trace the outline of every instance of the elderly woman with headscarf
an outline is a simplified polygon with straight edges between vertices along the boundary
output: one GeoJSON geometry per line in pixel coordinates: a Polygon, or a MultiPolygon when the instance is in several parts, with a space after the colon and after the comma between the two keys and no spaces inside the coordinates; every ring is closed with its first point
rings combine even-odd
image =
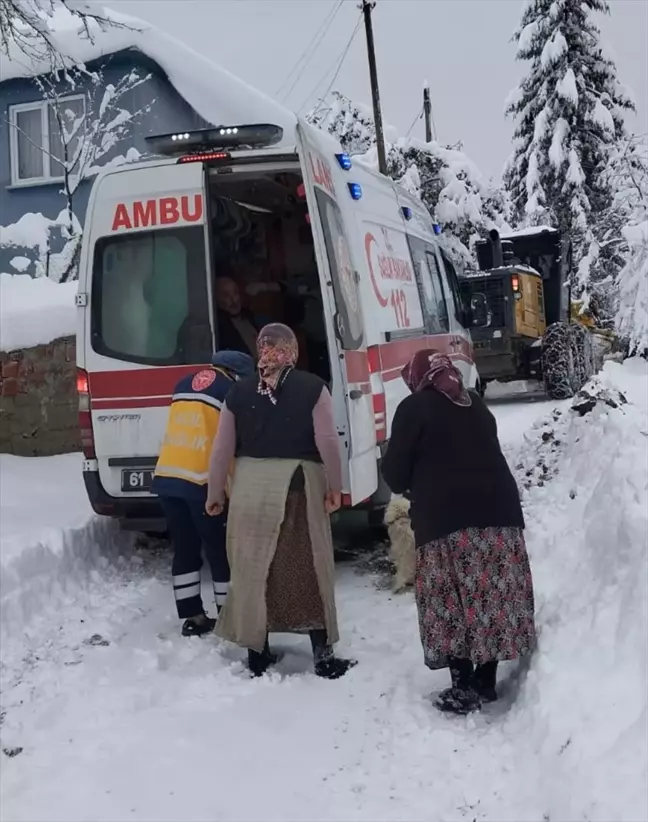
{"type": "Polygon", "coordinates": [[[461,376],[448,357],[432,350],[419,351],[403,370],[403,377],[412,393],[400,403],[394,417],[388,450],[382,465],[383,476],[393,492],[406,495],[411,501],[410,514],[417,550],[415,592],[425,663],[431,669],[450,667],[452,686],[440,694],[435,703],[439,710],[466,714],[497,698],[496,675],[498,661],[514,659],[531,652],[535,645],[533,584],[523,535],[524,523],[518,489],[499,444],[495,418],[478,395],[465,389],[461,376]]]}
{"type": "Polygon", "coordinates": [[[258,374],[239,382],[227,396],[211,458],[207,510],[212,515],[223,511],[226,481],[232,460],[236,459],[228,513],[227,548],[232,573],[229,593],[215,631],[222,637],[248,649],[249,670],[258,677],[277,661],[268,644],[268,632],[310,633],[317,675],[332,680],[344,675],[354,662],[336,657],[331,646],[339,639],[334,594],[334,558],[329,515],[340,507],[342,478],[339,439],[334,422],[331,396],[324,382],[313,374],[295,370],[299,349],[292,329],[280,324],[269,324],[258,335],[258,374]]]}

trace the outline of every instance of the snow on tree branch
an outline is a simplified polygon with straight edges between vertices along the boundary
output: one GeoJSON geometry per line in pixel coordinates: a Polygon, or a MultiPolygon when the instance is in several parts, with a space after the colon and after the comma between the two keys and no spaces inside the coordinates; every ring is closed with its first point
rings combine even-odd
{"type": "Polygon", "coordinates": [[[610,215],[615,238],[618,232],[620,214],[624,222],[621,228],[625,263],[618,276],[619,297],[616,318],[616,327],[621,336],[627,340],[630,353],[648,354],[648,142],[645,138],[631,137],[620,143],[614,156],[608,172],[611,182],[616,187],[616,196],[610,215]]]}
{"type": "MultiPolygon", "coordinates": [[[[411,194],[420,198],[434,218],[444,225],[443,237],[453,258],[465,266],[475,265],[470,250],[474,241],[492,227],[508,228],[508,200],[505,194],[490,181],[485,181],[477,168],[458,146],[444,146],[436,142],[426,143],[420,140],[398,137],[395,129],[387,127],[386,132],[393,138],[387,147],[387,162],[389,175],[404,186],[411,194]]],[[[327,103],[320,103],[307,117],[312,124],[328,132],[338,140],[344,151],[377,169],[377,154],[375,146],[375,131],[372,112],[369,107],[352,101],[336,90],[327,103]]]]}
{"type": "Polygon", "coordinates": [[[626,137],[624,118],[626,112],[634,110],[634,102],[618,81],[614,62],[605,55],[594,13],[610,13],[606,0],[529,0],[523,12],[521,23],[513,38],[518,46],[517,59],[527,63],[527,73],[506,102],[506,114],[515,120],[514,149],[505,172],[505,184],[510,195],[516,221],[523,225],[552,224],[572,242],[574,265],[572,284],[574,295],[604,323],[611,323],[614,313],[614,282],[623,263],[616,244],[610,242],[608,218],[615,190],[607,172],[618,141],[626,137]]]}
{"type": "Polygon", "coordinates": [[[23,59],[28,63],[46,62],[52,69],[63,68],[70,64],[68,56],[61,52],[60,45],[55,35],[55,18],[62,13],[78,21],[81,29],[79,35],[93,41],[93,26],[103,29],[110,27],[127,28],[127,25],[108,17],[102,8],[84,0],[0,0],[0,51],[12,59],[23,59]]]}
{"type": "MultiPolygon", "coordinates": [[[[62,193],[65,199],[65,209],[57,221],[67,242],[62,255],[64,263],[60,271],[55,273],[54,278],[63,282],[75,277],[82,231],[74,213],[75,196],[82,182],[97,173],[106,157],[128,135],[133,124],[142,116],[150,111],[154,101],[133,111],[122,106],[132,96],[132,92],[148,80],[150,76],[141,77],[135,69],[124,75],[117,84],[106,84],[102,71],[89,72],[83,67],[75,67],[34,78],[36,83],[48,105],[50,123],[55,123],[48,148],[37,144],[14,122],[6,120],[10,127],[16,129],[22,137],[48,156],[51,167],[58,170],[62,179],[62,193]],[[82,98],[69,99],[71,93],[78,95],[81,89],[83,94],[82,98]]],[[[126,157],[112,157],[111,165],[138,158],[140,154],[131,148],[126,157]]]]}

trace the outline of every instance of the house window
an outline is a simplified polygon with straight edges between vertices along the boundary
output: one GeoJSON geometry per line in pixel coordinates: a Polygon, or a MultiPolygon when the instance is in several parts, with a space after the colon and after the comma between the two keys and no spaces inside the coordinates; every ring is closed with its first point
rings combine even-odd
{"type": "Polygon", "coordinates": [[[10,141],[12,184],[17,185],[61,181],[63,177],[63,167],[60,161],[64,160],[66,142],[69,158],[74,157],[82,132],[82,119],[85,114],[85,98],[82,94],[59,99],[56,107],[47,101],[11,106],[9,110],[10,120],[10,141]],[[59,123],[59,115],[63,128],[59,123]]]}

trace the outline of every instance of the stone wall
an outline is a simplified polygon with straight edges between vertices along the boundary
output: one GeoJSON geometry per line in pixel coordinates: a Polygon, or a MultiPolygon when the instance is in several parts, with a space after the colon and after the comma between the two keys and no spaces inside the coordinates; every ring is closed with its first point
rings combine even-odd
{"type": "Polygon", "coordinates": [[[78,401],[76,391],[76,358],[74,337],[57,339],[50,344],[9,352],[0,352],[0,452],[23,456],[47,456],[81,450],[78,426],[78,401]]]}

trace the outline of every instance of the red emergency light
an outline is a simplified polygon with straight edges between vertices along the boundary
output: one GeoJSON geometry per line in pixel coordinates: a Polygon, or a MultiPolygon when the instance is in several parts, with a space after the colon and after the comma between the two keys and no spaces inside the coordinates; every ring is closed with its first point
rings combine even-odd
{"type": "Polygon", "coordinates": [[[227,152],[207,152],[203,153],[199,153],[181,156],[178,160],[178,164],[181,164],[195,162],[203,162],[223,160],[228,160],[231,158],[231,154],[227,152]]]}

